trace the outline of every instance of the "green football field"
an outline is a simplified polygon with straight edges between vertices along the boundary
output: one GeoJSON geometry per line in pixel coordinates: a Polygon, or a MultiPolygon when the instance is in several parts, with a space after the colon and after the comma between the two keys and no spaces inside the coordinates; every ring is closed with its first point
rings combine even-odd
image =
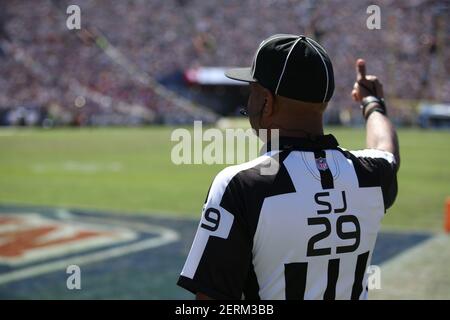
{"type": "MultiPolygon", "coordinates": [[[[38,205],[60,207],[98,209],[121,213],[137,213],[179,216],[198,218],[210,182],[223,166],[215,165],[176,165],[171,162],[171,149],[177,143],[169,141],[173,128],[156,126],[143,128],[52,129],[0,129],[0,204],[38,205]]],[[[402,161],[399,177],[399,193],[396,203],[389,211],[383,225],[389,227],[412,230],[441,231],[443,223],[443,210],[445,198],[450,195],[450,131],[427,131],[416,129],[403,129],[399,131],[402,161]]],[[[365,139],[363,128],[326,128],[326,133],[333,133],[344,148],[363,148],[365,139]]]]}

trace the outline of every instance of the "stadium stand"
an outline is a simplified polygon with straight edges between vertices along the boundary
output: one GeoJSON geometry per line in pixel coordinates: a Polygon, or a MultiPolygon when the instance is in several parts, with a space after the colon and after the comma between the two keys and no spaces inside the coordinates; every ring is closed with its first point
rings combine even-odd
{"type": "MultiPolygon", "coordinates": [[[[421,0],[380,1],[381,9],[385,6],[390,9],[382,11],[382,30],[369,30],[365,28],[369,1],[300,1],[286,0],[212,1],[196,0],[112,1],[76,0],[81,9],[82,29],[69,31],[66,27],[68,1],[43,0],[32,4],[24,1],[5,1],[0,4],[0,123],[25,122],[20,116],[10,117],[11,112],[19,108],[44,110],[40,113],[51,124],[99,125],[116,124],[166,123],[171,124],[188,123],[195,119],[211,122],[218,118],[215,113],[168,90],[158,82],[165,76],[195,67],[238,66],[250,64],[256,43],[274,33],[307,34],[319,40],[328,51],[335,65],[336,87],[332,105],[336,114],[350,122],[358,107],[350,102],[349,92],[354,80],[354,62],[357,57],[363,57],[371,63],[369,73],[377,74],[386,83],[385,94],[398,100],[450,102],[449,86],[450,50],[445,50],[449,38],[448,7],[443,1],[421,0]],[[382,32],[384,27],[390,32],[382,32]]],[[[405,123],[411,122],[410,108],[393,108],[396,117],[405,123]]]]}

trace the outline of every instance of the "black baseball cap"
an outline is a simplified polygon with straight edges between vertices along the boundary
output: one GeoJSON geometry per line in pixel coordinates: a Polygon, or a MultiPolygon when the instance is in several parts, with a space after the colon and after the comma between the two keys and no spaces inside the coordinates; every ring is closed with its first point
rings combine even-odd
{"type": "Polygon", "coordinates": [[[312,39],[302,35],[276,34],[264,40],[260,45],[255,54],[251,67],[230,69],[225,72],[226,76],[232,79],[248,82],[256,82],[268,89],[274,94],[289,98],[306,102],[312,102],[316,103],[327,102],[331,99],[334,91],[334,75],[331,61],[325,49],[312,39]]]}

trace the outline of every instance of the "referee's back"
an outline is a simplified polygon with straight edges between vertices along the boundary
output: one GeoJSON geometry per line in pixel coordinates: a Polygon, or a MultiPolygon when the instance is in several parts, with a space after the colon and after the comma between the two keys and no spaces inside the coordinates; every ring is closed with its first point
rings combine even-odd
{"type": "Polygon", "coordinates": [[[395,161],[392,154],[376,150],[347,151],[338,147],[338,143],[331,134],[314,141],[303,138],[280,138],[280,150],[273,150],[250,162],[227,168],[217,175],[208,194],[199,228],[178,284],[193,292],[202,292],[215,299],[367,299],[367,278],[366,269],[370,262],[380,224],[386,209],[393,203],[397,190],[395,161]],[[262,170],[274,156],[280,161],[277,173],[272,175],[261,174],[262,170]]]}

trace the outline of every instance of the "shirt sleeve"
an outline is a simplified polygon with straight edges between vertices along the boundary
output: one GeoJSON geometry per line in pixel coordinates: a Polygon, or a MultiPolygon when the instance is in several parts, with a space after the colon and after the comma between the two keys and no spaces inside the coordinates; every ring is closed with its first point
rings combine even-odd
{"type": "Polygon", "coordinates": [[[244,205],[242,194],[239,190],[239,184],[235,182],[229,171],[226,169],[217,175],[212,184],[202,211],[201,219],[190,251],[178,281],[178,285],[190,291],[195,294],[201,292],[214,299],[241,299],[248,273],[252,255],[252,245],[247,226],[243,219],[244,205]]]}
{"type": "Polygon", "coordinates": [[[383,195],[385,210],[392,206],[396,198],[398,190],[397,179],[397,166],[394,155],[388,152],[374,149],[364,149],[366,150],[352,151],[351,152],[356,158],[358,164],[366,173],[367,179],[372,184],[378,185],[381,187],[383,195]]]}

